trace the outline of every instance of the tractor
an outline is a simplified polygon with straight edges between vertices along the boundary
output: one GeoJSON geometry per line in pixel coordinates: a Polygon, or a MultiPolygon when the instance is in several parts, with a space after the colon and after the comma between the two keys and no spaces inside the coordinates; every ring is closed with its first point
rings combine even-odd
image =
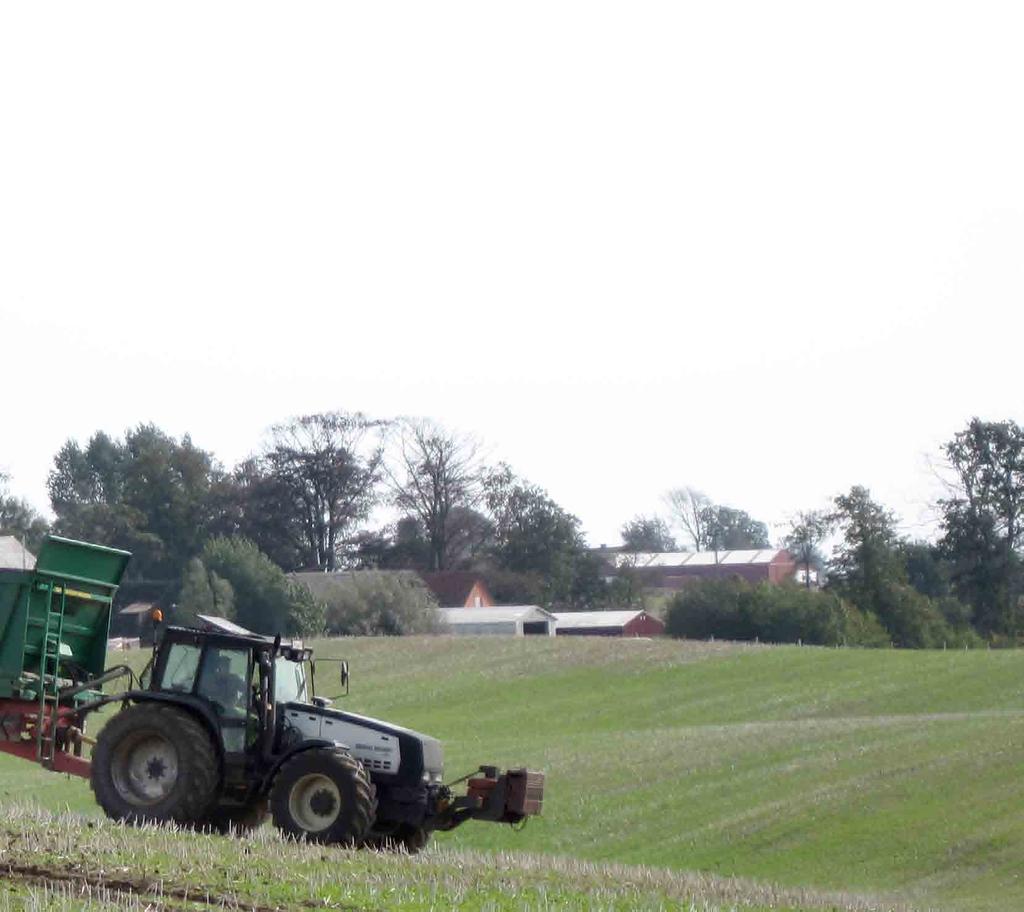
{"type": "MultiPolygon", "coordinates": [[[[47,768],[88,778],[99,805],[109,817],[133,823],[166,821],[224,832],[245,830],[260,825],[268,817],[285,835],[314,842],[419,851],[434,830],[450,830],[471,819],[516,824],[541,811],[544,783],[542,772],[486,766],[454,783],[444,784],[442,744],[432,737],[390,723],[334,708],[331,700],[314,694],[317,660],[300,641],[258,635],[221,618],[200,616],[198,626],[157,625],[151,660],[139,677],[126,664],[105,668],[111,604],[130,555],[123,551],[51,536],[43,544],[33,568],[0,569],[0,750],[38,763],[47,768]],[[85,733],[90,714],[111,704],[121,704],[94,739],[85,733]],[[130,686],[107,694],[102,688],[126,678],[130,686]],[[467,791],[456,796],[451,786],[464,782],[467,791]]],[[[349,692],[348,662],[339,661],[341,685],[349,692]]]]}

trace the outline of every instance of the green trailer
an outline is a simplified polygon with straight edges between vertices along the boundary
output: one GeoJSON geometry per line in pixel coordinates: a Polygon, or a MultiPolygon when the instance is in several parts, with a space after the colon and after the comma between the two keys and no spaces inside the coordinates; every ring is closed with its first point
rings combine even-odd
{"type": "Polygon", "coordinates": [[[50,535],[45,540],[32,569],[0,569],[0,726],[5,726],[3,742],[16,744],[23,755],[28,744],[34,741],[36,761],[52,762],[59,704],[74,705],[96,697],[86,689],[63,701],[60,696],[82,683],[104,675],[112,602],[131,555],[127,552],[50,535]],[[14,739],[8,721],[13,713],[24,721],[26,704],[33,704],[43,724],[32,725],[27,738],[23,721],[14,739]]]}

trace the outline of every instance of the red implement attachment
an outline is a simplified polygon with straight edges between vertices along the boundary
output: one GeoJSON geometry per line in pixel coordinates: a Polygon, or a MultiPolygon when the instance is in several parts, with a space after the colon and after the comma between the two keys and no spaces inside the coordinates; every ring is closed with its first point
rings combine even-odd
{"type": "MultiPolygon", "coordinates": [[[[75,713],[71,708],[57,707],[54,719],[54,708],[49,705],[44,709],[42,731],[45,741],[54,745],[52,756],[43,765],[52,770],[86,778],[90,777],[90,761],[81,756],[83,742],[89,741],[77,727],[75,713]]],[[[39,704],[34,701],[0,699],[0,751],[34,762],[42,762],[39,750],[39,704]]]]}
{"type": "Polygon", "coordinates": [[[523,768],[500,773],[496,767],[481,767],[482,776],[473,776],[467,780],[467,795],[451,799],[439,815],[434,828],[444,830],[453,828],[470,819],[517,824],[532,816],[539,815],[542,810],[544,785],[544,773],[523,768]]]}

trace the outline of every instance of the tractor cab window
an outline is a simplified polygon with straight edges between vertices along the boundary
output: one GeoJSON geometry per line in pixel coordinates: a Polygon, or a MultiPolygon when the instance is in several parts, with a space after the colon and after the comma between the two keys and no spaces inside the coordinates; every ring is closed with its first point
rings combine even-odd
{"type": "Polygon", "coordinates": [[[211,647],[206,650],[197,692],[211,702],[220,716],[229,719],[244,719],[247,715],[249,700],[249,649],[211,647]]]}
{"type": "Polygon", "coordinates": [[[307,693],[305,671],[303,663],[292,661],[283,657],[277,657],[275,664],[275,702],[281,704],[291,702],[308,702],[309,698],[307,693]]]}
{"type": "Polygon", "coordinates": [[[192,692],[201,652],[200,646],[186,643],[174,643],[170,647],[164,669],[160,689],[186,693],[192,692]]]}

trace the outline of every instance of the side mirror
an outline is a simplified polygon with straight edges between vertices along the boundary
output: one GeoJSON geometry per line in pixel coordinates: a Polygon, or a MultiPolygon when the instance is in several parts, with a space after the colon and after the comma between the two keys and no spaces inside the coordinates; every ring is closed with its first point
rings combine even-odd
{"type": "Polygon", "coordinates": [[[346,696],[349,691],[349,682],[350,678],[349,665],[347,660],[342,660],[340,664],[340,677],[341,683],[345,690],[346,696]]]}

